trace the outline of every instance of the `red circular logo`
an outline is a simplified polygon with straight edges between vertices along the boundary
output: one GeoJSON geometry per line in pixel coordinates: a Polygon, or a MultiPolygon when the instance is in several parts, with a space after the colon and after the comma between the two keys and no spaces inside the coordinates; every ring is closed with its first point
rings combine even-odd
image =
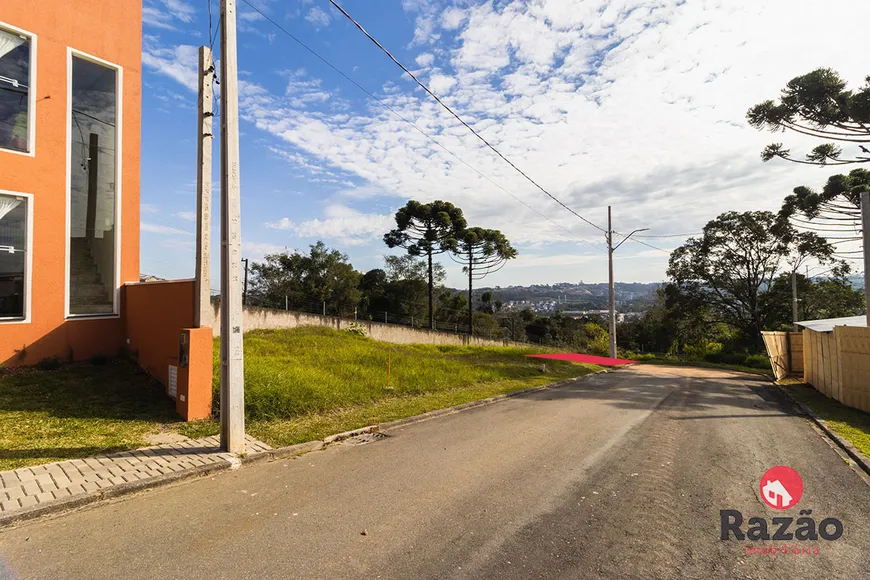
{"type": "Polygon", "coordinates": [[[780,510],[793,508],[800,501],[803,491],[803,482],[798,472],[787,466],[776,466],[766,471],[760,482],[760,488],[761,496],[765,503],[772,508],[780,510]]]}

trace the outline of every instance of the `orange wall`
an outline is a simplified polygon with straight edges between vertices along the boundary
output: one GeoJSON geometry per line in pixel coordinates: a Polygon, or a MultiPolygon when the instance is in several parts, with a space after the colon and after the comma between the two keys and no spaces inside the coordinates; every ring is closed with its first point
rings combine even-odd
{"type": "Polygon", "coordinates": [[[194,321],[194,284],[193,280],[166,282],[150,282],[125,285],[126,302],[124,312],[127,324],[127,346],[132,357],[150,374],[166,385],[168,380],[168,365],[178,365],[179,336],[182,329],[193,327],[194,321]]]}
{"type": "Polygon", "coordinates": [[[139,280],[139,163],[140,141],[142,4],[139,0],[0,0],[0,20],[36,35],[36,123],[35,156],[31,157],[0,151],[0,189],[33,194],[33,218],[32,269],[30,281],[31,321],[27,323],[0,323],[0,363],[34,364],[48,355],[84,359],[96,354],[115,355],[124,344],[124,320],[119,317],[97,320],[65,320],[64,303],[66,264],[67,68],[67,46],[123,67],[121,207],[121,282],[139,280]]]}

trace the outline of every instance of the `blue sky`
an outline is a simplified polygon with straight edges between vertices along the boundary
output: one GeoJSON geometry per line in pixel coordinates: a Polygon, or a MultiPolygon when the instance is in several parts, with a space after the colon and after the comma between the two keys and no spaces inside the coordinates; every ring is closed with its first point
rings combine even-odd
{"type": "MultiPolygon", "coordinates": [[[[862,23],[870,20],[870,2],[829,2],[822,14],[810,0],[546,0],[526,1],[346,0],[342,5],[406,65],[508,157],[559,198],[597,224],[606,224],[606,205],[613,204],[616,231],[647,227],[654,236],[696,232],[722,210],[776,209],[796,185],[821,186],[832,170],[761,162],[757,154],[767,142],[782,140],[797,150],[809,144],[793,135],[773,136],[750,129],[743,120],[747,107],[774,95],[791,78],[820,66],[832,66],[856,84],[869,72],[859,50],[838,39],[863,37],[862,23]]],[[[520,257],[485,282],[498,285],[607,280],[603,235],[562,209],[494,155],[428,97],[324,0],[249,0],[270,17],[395,110],[414,126],[383,108],[240,1],[239,34],[243,255],[254,260],[283,248],[304,250],[318,239],[347,253],[359,271],[381,266],[386,247],[381,240],[395,210],[409,199],[446,199],[462,207],[470,224],[501,229],[518,246],[520,257]],[[419,132],[426,133],[469,165],[465,165],[419,132]]],[[[196,67],[198,46],[209,43],[208,0],[144,0],[142,158],[142,272],[169,278],[192,277],[196,160],[196,67]]],[[[618,250],[617,280],[654,281],[664,279],[668,253],[629,241],[618,250]]],[[[664,251],[678,246],[683,237],[646,238],[664,251]]],[[[462,287],[462,273],[447,259],[448,284],[462,287]]],[[[218,265],[219,232],[215,215],[212,264],[218,265]]],[[[218,144],[215,140],[215,208],[217,208],[218,144]]],[[[218,2],[212,0],[213,26],[217,28],[218,2]]]]}

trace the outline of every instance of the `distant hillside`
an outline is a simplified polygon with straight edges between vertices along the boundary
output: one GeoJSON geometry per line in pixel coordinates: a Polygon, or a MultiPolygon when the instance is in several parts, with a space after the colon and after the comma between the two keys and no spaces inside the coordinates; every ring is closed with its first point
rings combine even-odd
{"type": "MultiPolygon", "coordinates": [[[[549,285],[538,284],[527,286],[487,287],[475,288],[473,293],[475,302],[479,301],[482,294],[489,291],[493,292],[495,300],[500,300],[506,305],[511,304],[514,309],[541,303],[550,303],[562,310],[591,310],[607,308],[609,292],[607,283],[570,283],[566,282],[549,285]]],[[[644,310],[653,300],[660,283],[631,283],[615,282],[616,300],[622,311],[644,310]]],[[[551,306],[548,310],[555,309],[551,306]]]]}

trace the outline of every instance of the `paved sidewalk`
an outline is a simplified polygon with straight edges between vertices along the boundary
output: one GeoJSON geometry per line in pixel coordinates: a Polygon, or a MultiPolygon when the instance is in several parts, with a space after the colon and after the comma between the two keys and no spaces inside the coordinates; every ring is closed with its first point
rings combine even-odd
{"type": "MultiPolygon", "coordinates": [[[[62,502],[97,492],[103,492],[117,486],[137,482],[145,482],[174,473],[195,470],[207,465],[232,463],[236,461],[232,455],[219,451],[219,438],[214,436],[196,440],[189,440],[82,459],[77,459],[0,472],[0,516],[8,516],[29,511],[51,502],[62,502]]],[[[272,447],[246,435],[246,449],[248,454],[266,451],[272,447]]]]}

